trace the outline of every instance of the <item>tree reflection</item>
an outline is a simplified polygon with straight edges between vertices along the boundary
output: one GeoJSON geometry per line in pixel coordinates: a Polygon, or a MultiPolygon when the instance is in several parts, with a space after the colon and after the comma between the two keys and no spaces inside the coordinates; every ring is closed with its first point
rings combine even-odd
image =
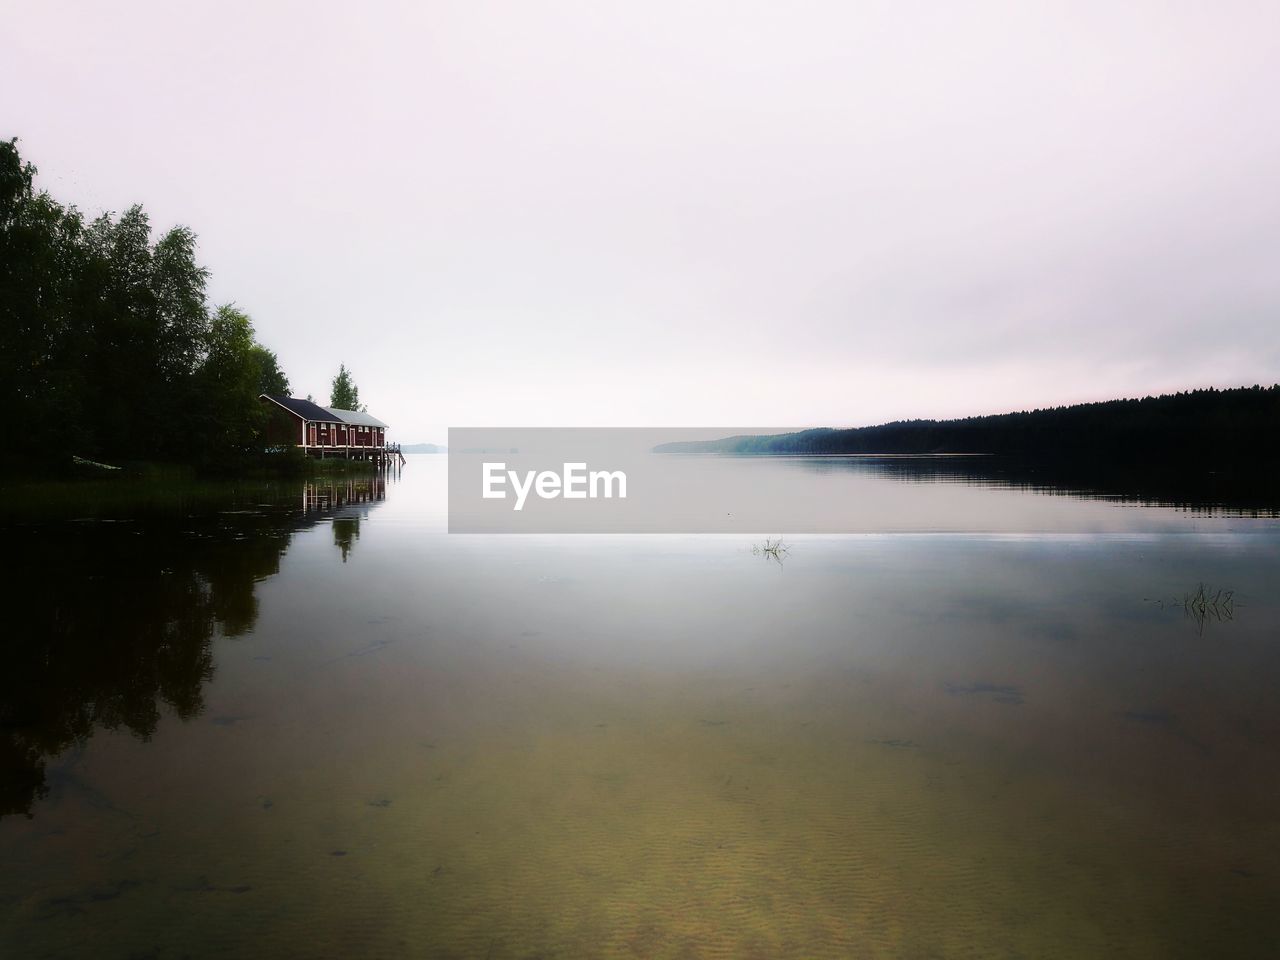
{"type": "Polygon", "coordinates": [[[1157,464],[1142,466],[1085,458],[1023,458],[1004,456],[923,455],[859,456],[846,458],[797,456],[789,461],[814,472],[854,471],[908,482],[929,483],[938,482],[1042,492],[1081,498],[1180,508],[1207,514],[1218,513],[1272,517],[1280,515],[1280,486],[1273,468],[1247,470],[1171,468],[1157,464]]]}
{"type": "MultiPolygon", "coordinates": [[[[304,484],[300,503],[292,492],[284,501],[193,516],[152,516],[128,520],[102,519],[9,527],[5,532],[8,553],[19,560],[0,592],[7,622],[0,648],[0,815],[31,814],[34,802],[47,795],[46,760],[88,739],[96,728],[125,729],[144,741],[154,735],[165,707],[186,721],[198,716],[204,708],[203,689],[216,670],[211,646],[215,636],[238,637],[252,630],[258,617],[256,583],[275,575],[295,533],[338,514],[353,503],[374,504],[385,497],[384,479],[380,477],[304,484]]],[[[359,530],[353,517],[336,518],[334,536],[345,557],[359,530]]]]}
{"type": "Polygon", "coordinates": [[[348,556],[354,542],[359,536],[359,517],[335,517],[332,522],[334,544],[338,546],[342,555],[343,563],[347,562],[348,556]]]}

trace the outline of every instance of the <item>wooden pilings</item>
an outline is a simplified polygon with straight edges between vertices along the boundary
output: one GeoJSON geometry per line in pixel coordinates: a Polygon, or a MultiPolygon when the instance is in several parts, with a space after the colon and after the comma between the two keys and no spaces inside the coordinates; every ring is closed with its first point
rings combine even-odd
{"type": "Polygon", "coordinates": [[[361,460],[372,461],[380,470],[389,466],[403,467],[407,463],[399,443],[375,447],[358,445],[350,446],[328,445],[307,445],[301,446],[305,454],[323,459],[337,457],[350,460],[361,460]]]}

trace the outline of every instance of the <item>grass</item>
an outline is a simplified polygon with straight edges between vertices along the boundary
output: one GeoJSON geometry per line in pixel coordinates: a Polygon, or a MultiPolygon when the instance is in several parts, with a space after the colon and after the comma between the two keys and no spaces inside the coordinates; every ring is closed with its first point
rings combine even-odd
{"type": "Polygon", "coordinates": [[[1213,591],[1201,582],[1195,592],[1184,595],[1182,603],[1184,611],[1196,622],[1199,632],[1203,633],[1205,625],[1210,619],[1220,622],[1233,620],[1234,614],[1234,591],[1221,589],[1213,591]]]}
{"type": "Polygon", "coordinates": [[[1197,632],[1202,636],[1207,622],[1228,622],[1234,619],[1234,590],[1222,588],[1214,589],[1201,582],[1194,592],[1183,593],[1182,597],[1166,601],[1161,599],[1150,600],[1163,608],[1181,608],[1186,616],[1192,619],[1197,625],[1197,632]]]}
{"type": "Polygon", "coordinates": [[[790,547],[780,537],[775,539],[767,538],[760,544],[754,545],[752,549],[753,555],[760,556],[769,561],[777,562],[781,567],[790,551],[790,547]]]}

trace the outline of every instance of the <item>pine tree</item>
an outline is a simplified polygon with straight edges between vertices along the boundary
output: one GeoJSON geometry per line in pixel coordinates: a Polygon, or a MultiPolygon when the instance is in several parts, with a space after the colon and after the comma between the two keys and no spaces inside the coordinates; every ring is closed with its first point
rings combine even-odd
{"type": "Polygon", "coordinates": [[[357,411],[361,410],[358,389],[344,363],[332,382],[330,401],[329,406],[337,409],[357,411]]]}

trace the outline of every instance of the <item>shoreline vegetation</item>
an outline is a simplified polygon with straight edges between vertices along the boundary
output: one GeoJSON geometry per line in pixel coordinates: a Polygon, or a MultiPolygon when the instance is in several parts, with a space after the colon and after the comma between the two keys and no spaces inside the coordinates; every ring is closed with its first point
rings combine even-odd
{"type": "MultiPolygon", "coordinates": [[[[36,187],[36,167],[20,158],[16,139],[0,142],[0,405],[11,422],[22,425],[23,443],[0,447],[0,475],[25,479],[154,479],[157,475],[227,477],[326,475],[339,468],[311,465],[292,449],[273,448],[267,433],[269,418],[258,396],[290,394],[290,385],[275,353],[257,340],[251,317],[231,303],[211,305],[206,296],[209,271],[195,261],[196,234],[180,225],[154,238],[149,217],[140,205],[91,219],[36,187]]],[[[333,382],[333,406],[360,410],[357,388],[344,365],[333,382]]]]}
{"type": "Polygon", "coordinates": [[[670,442],[653,448],[657,453],[736,456],[845,456],[875,460],[876,471],[908,480],[988,481],[1031,489],[1173,506],[1217,507],[1275,515],[1280,506],[1280,386],[1211,389],[951,420],[912,420],[848,429],[819,428],[776,435],[740,435],[709,441],[670,442]]]}
{"type": "Polygon", "coordinates": [[[709,441],[684,441],[661,444],[654,450],[661,453],[715,453],[745,455],[877,455],[976,454],[1048,457],[1109,457],[1121,462],[1167,462],[1180,459],[1254,463],[1280,460],[1280,384],[1219,390],[1208,388],[1138,399],[1124,399],[947,420],[919,419],[844,429],[818,428],[776,435],[740,435],[709,441]]]}
{"type": "Polygon", "coordinates": [[[232,475],[214,475],[176,464],[131,464],[117,472],[69,477],[0,477],[0,523],[34,523],[108,517],[139,517],[179,510],[203,513],[214,507],[222,510],[294,501],[303,488],[377,483],[381,474],[368,461],[321,460],[299,457],[303,462],[298,472],[276,468],[248,470],[232,475]]]}

